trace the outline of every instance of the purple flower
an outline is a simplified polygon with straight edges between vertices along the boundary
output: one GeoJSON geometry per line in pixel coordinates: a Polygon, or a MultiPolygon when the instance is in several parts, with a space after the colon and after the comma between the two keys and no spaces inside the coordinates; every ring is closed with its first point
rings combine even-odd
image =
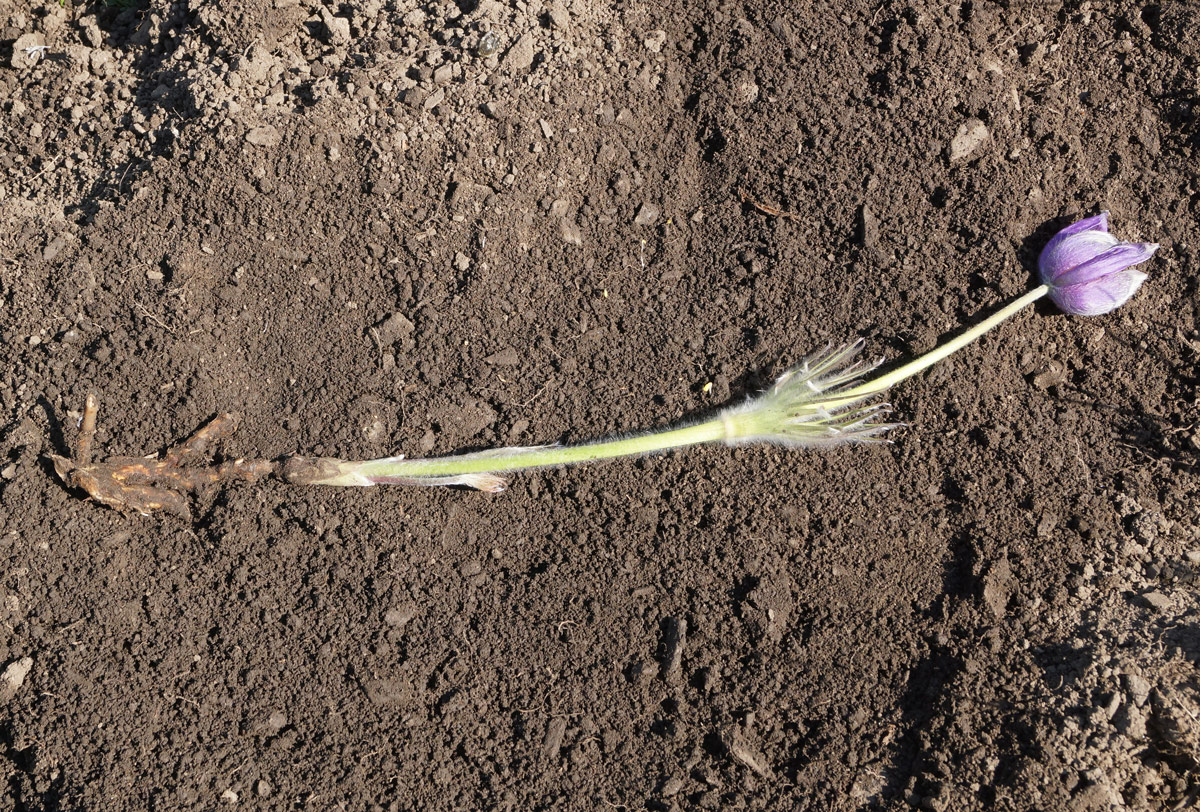
{"type": "Polygon", "coordinates": [[[1042,282],[1050,287],[1050,296],[1064,312],[1074,315],[1094,316],[1110,312],[1126,302],[1148,276],[1132,267],[1149,259],[1158,248],[1158,244],[1122,242],[1108,232],[1108,211],[1070,225],[1053,236],[1039,256],[1038,269],[1042,282]]]}

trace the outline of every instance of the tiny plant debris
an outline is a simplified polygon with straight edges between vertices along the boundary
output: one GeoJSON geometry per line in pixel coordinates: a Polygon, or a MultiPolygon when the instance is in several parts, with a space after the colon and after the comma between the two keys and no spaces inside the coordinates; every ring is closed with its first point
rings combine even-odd
{"type": "Polygon", "coordinates": [[[70,487],[81,489],[98,502],[117,509],[147,514],[158,509],[189,517],[186,494],[231,481],[255,481],[273,475],[297,485],[368,486],[387,484],[466,487],[493,493],[505,490],[505,475],[527,469],[561,466],[713,443],[731,445],[766,444],[803,448],[875,440],[898,424],[885,421],[890,406],[876,399],[884,392],[961,349],[1047,294],[1068,315],[1096,316],[1118,308],[1135,293],[1147,276],[1133,267],[1151,258],[1158,245],[1122,242],[1109,234],[1107,211],[1064,228],[1049,241],[1037,261],[1041,283],[922,356],[874,376],[879,363],[860,360],[862,339],[841,347],[827,347],[781,375],[769,390],[720,411],[709,420],[614,439],[569,446],[508,447],[440,458],[410,460],[400,456],[361,461],[294,456],[276,460],[213,460],[209,449],[232,432],[238,422],[232,414],[221,414],[164,455],[138,458],[116,457],[100,462],[91,461],[98,402],[89,394],[81,422],[74,458],[50,455],[57,474],[70,487]]]}

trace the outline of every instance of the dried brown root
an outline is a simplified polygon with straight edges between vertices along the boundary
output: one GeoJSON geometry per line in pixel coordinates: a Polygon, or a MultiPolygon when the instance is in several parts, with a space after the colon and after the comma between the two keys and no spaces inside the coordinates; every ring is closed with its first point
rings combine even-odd
{"type": "Polygon", "coordinates": [[[187,495],[230,481],[257,481],[276,472],[277,466],[273,461],[237,459],[219,464],[211,461],[211,448],[237,428],[237,416],[223,413],[210,421],[183,442],[171,448],[161,457],[113,457],[101,462],[91,462],[98,402],[94,395],[89,394],[81,421],[74,459],[50,454],[56,472],[66,485],[84,490],[92,499],[115,509],[148,515],[155,510],[163,510],[190,520],[187,495]]]}
{"type": "Polygon", "coordinates": [[[739,188],[738,192],[740,199],[761,213],[781,218],[799,220],[800,216],[795,213],[786,211],[770,205],[757,201],[743,188],[739,188]]]}

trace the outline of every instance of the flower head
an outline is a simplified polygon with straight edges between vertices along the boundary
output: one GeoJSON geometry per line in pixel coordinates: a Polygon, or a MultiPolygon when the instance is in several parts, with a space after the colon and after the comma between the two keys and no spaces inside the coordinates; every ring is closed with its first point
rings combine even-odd
{"type": "Polygon", "coordinates": [[[1050,296],[1063,311],[1070,314],[1090,316],[1104,314],[1122,305],[1135,293],[1148,275],[1132,267],[1149,259],[1160,246],[1150,243],[1129,243],[1118,240],[1108,230],[1108,211],[1069,225],[1052,237],[1039,256],[1038,269],[1042,282],[1050,287],[1050,296]]]}

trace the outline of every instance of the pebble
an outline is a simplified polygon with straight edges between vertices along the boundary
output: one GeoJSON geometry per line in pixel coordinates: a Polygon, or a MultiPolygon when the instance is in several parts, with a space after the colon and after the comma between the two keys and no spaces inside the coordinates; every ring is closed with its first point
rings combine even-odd
{"type": "Polygon", "coordinates": [[[46,44],[42,33],[26,33],[16,39],[12,46],[12,53],[10,61],[11,67],[18,70],[34,67],[43,57],[45,52],[41,48],[46,44]]]}
{"type": "Polygon", "coordinates": [[[505,116],[505,111],[502,104],[497,101],[492,100],[487,102],[482,105],[482,110],[487,117],[497,120],[502,120],[505,116]]]}
{"type": "Polygon", "coordinates": [[[65,232],[55,237],[46,247],[43,251],[43,261],[50,262],[57,258],[67,246],[70,238],[70,234],[65,232]]]}
{"type": "Polygon", "coordinates": [[[863,205],[860,209],[859,218],[859,236],[862,244],[866,249],[875,250],[878,248],[879,236],[879,220],[867,206],[863,205]]]}
{"type": "Polygon", "coordinates": [[[409,89],[403,93],[402,97],[403,103],[412,108],[422,107],[427,97],[427,92],[419,88],[414,87],[409,89]]]}
{"type": "Polygon", "coordinates": [[[1139,707],[1143,706],[1148,700],[1151,688],[1149,682],[1141,675],[1134,673],[1126,673],[1123,677],[1123,681],[1133,703],[1139,707]]]}
{"type": "Polygon", "coordinates": [[[111,55],[106,51],[97,49],[92,51],[89,58],[89,65],[92,72],[100,78],[106,78],[113,68],[112,64],[111,55]]]}
{"type": "Polygon", "coordinates": [[[970,118],[960,125],[949,146],[949,158],[952,164],[968,158],[977,151],[979,147],[987,141],[990,135],[988,128],[982,121],[976,118],[970,118]]]}
{"type": "Polygon", "coordinates": [[[735,74],[733,82],[734,99],[735,103],[743,105],[753,103],[758,99],[760,91],[759,87],[752,74],[744,71],[735,74]]]}
{"type": "Polygon", "coordinates": [[[568,10],[566,0],[552,0],[548,14],[551,23],[554,28],[564,31],[568,29],[570,24],[570,14],[568,10]]]}
{"type": "Polygon", "coordinates": [[[634,221],[636,225],[643,226],[651,226],[657,221],[661,213],[661,209],[653,203],[647,202],[641,205],[634,221]]]}
{"type": "Polygon", "coordinates": [[[742,764],[761,776],[768,778],[771,774],[771,770],[763,755],[748,742],[740,730],[735,727],[731,727],[721,732],[721,740],[730,756],[736,761],[742,764]]]}
{"type": "Polygon", "coordinates": [[[287,716],[283,711],[275,710],[269,716],[267,722],[268,727],[275,732],[282,730],[287,724],[287,716]]]}
{"type": "Polygon", "coordinates": [[[432,429],[427,429],[419,442],[419,447],[423,453],[428,453],[435,445],[437,440],[436,435],[432,429]]]}
{"type": "Polygon", "coordinates": [[[1166,610],[1170,607],[1171,603],[1170,599],[1160,591],[1155,590],[1142,595],[1143,599],[1148,605],[1156,610],[1161,612],[1166,610]]]}
{"type": "Polygon", "coordinates": [[[664,655],[662,663],[661,674],[662,679],[669,682],[675,680],[680,676],[682,656],[686,643],[688,625],[686,619],[670,617],[666,619],[665,623],[663,647],[664,655]]]}
{"type": "Polygon", "coordinates": [[[343,17],[337,17],[322,6],[320,12],[327,42],[332,45],[339,46],[348,44],[350,40],[350,21],[343,17]]]}
{"type": "Polygon", "coordinates": [[[395,706],[404,706],[412,703],[417,695],[412,682],[399,678],[394,679],[375,679],[369,681],[363,686],[368,698],[375,705],[384,707],[395,706]]]}
{"type": "Polygon", "coordinates": [[[14,698],[26,679],[32,668],[33,659],[27,656],[9,663],[0,675],[0,703],[6,703],[14,698]]]}
{"type": "Polygon", "coordinates": [[[431,111],[439,105],[445,100],[445,88],[439,88],[425,99],[422,106],[425,111],[431,111]]]}
{"type": "Polygon", "coordinates": [[[533,34],[527,33],[520,37],[514,45],[510,47],[503,60],[503,69],[509,73],[518,73],[528,70],[532,65],[536,51],[535,40],[533,34]]]}
{"type": "Polygon", "coordinates": [[[281,140],[281,137],[276,127],[269,125],[252,128],[248,131],[245,137],[247,142],[256,146],[271,147],[278,146],[281,140]]]}
{"type": "Polygon", "coordinates": [[[395,311],[376,326],[381,344],[388,345],[403,337],[410,335],[415,331],[415,325],[403,314],[395,311]]]}
{"type": "Polygon", "coordinates": [[[629,672],[630,681],[635,684],[647,684],[653,679],[658,670],[654,663],[648,662],[638,662],[631,665],[629,672]]]}
{"type": "Polygon", "coordinates": [[[554,717],[549,723],[543,742],[542,753],[545,760],[552,761],[557,758],[561,749],[567,725],[566,717],[554,717]]]}
{"type": "Polygon", "coordinates": [[[417,614],[417,608],[415,604],[411,603],[406,603],[391,608],[386,611],[384,617],[384,622],[389,626],[396,628],[402,628],[410,622],[417,614]]]}
{"type": "Polygon", "coordinates": [[[487,364],[495,366],[513,366],[520,364],[520,355],[514,348],[506,348],[490,355],[484,359],[487,364]]]}
{"type": "Polygon", "coordinates": [[[1066,380],[1066,367],[1061,361],[1051,360],[1046,364],[1045,369],[1035,376],[1032,382],[1035,387],[1039,389],[1044,390],[1062,383],[1066,380]]]}
{"type": "Polygon", "coordinates": [[[580,246],[583,242],[581,231],[579,226],[570,218],[564,217],[559,220],[560,233],[560,237],[566,244],[580,246]]]}
{"type": "Polygon", "coordinates": [[[489,31],[482,35],[478,44],[475,50],[477,56],[485,59],[494,55],[497,51],[499,47],[499,39],[494,32],[489,31]]]}
{"type": "Polygon", "coordinates": [[[1109,694],[1104,702],[1102,702],[1101,708],[1106,719],[1111,721],[1121,706],[1121,702],[1122,698],[1119,692],[1114,691],[1109,694]]]}
{"type": "Polygon", "coordinates": [[[775,18],[768,25],[769,30],[773,33],[788,47],[792,47],[794,43],[794,36],[791,27],[786,19],[782,18],[775,18]]]}
{"type": "Polygon", "coordinates": [[[651,52],[656,54],[661,52],[667,37],[666,31],[659,29],[651,31],[643,40],[644,47],[651,52]]]}

